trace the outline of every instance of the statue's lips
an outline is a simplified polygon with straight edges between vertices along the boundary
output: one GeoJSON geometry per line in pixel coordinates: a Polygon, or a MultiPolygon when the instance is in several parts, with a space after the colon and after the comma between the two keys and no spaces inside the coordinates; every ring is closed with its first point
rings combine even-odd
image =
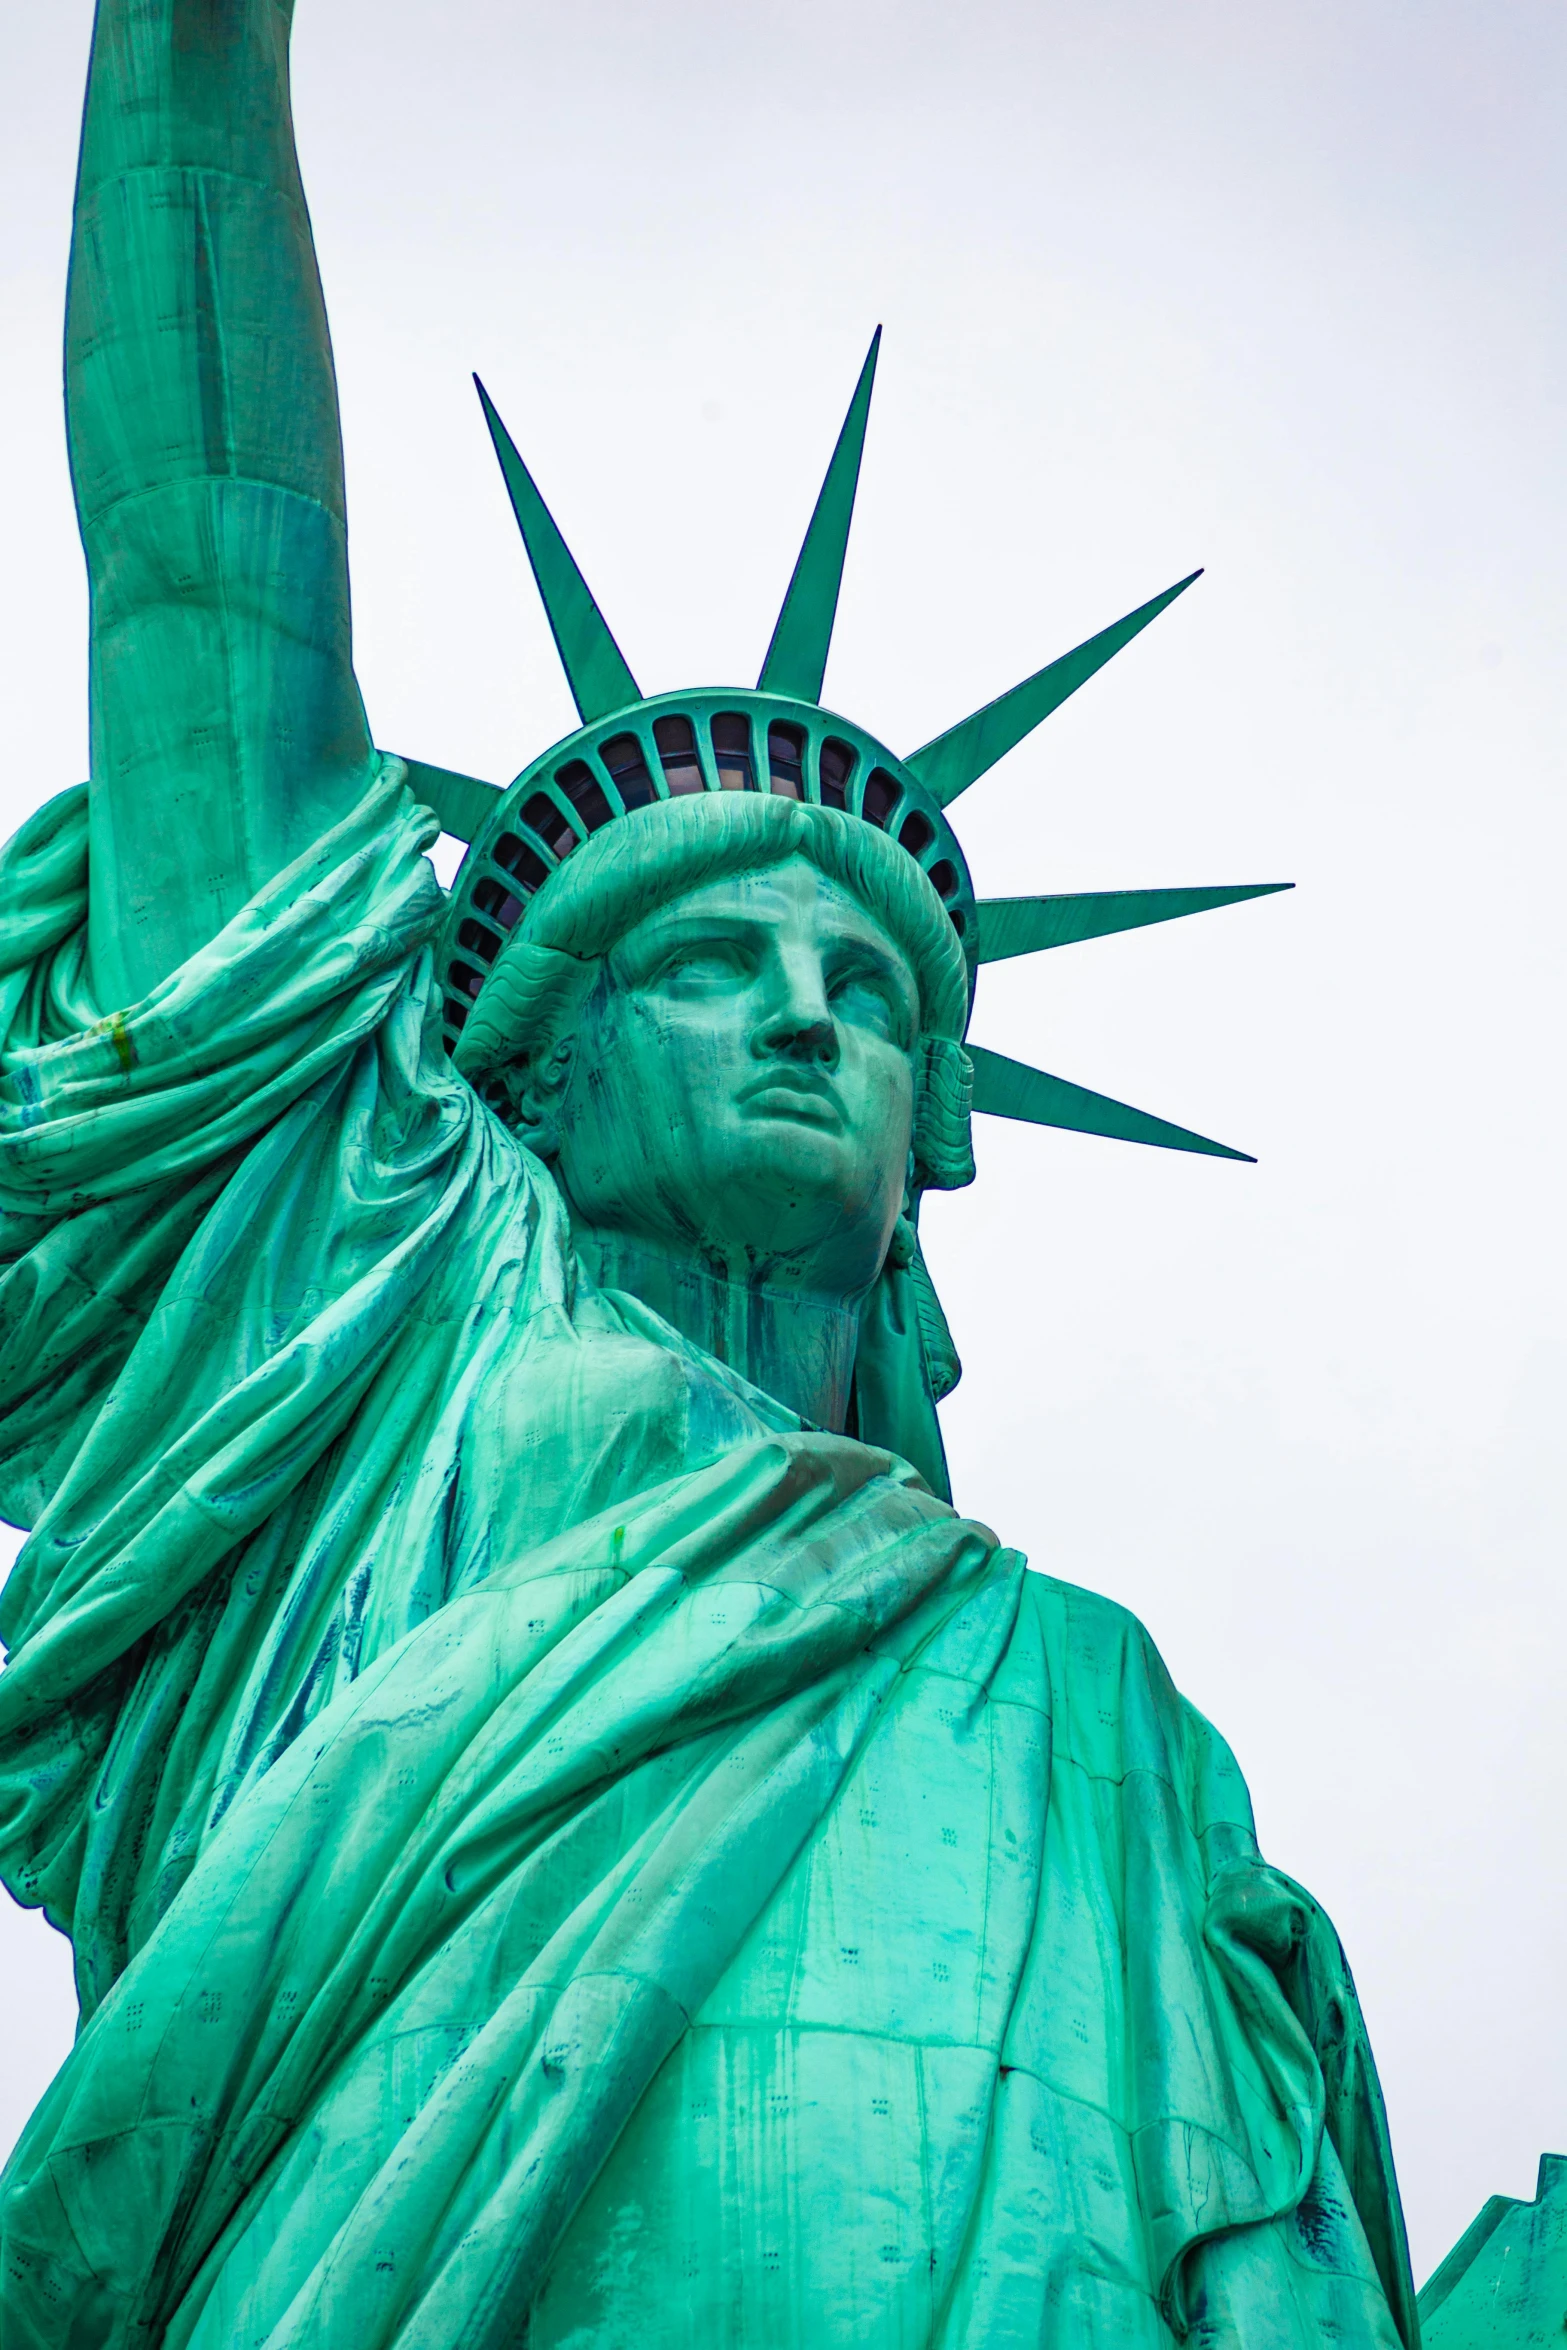
{"type": "Polygon", "coordinates": [[[829,1081],[802,1071],[797,1072],[774,1069],[750,1081],[735,1097],[739,1105],[761,1115],[794,1119],[813,1126],[836,1131],[842,1127],[842,1111],[829,1081]]]}

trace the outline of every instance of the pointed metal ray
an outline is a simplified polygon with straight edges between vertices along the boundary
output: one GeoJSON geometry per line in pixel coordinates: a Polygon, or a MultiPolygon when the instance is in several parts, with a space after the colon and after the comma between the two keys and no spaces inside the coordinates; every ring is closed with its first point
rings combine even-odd
{"type": "Polygon", "coordinates": [[[978,963],[990,963],[1165,921],[1293,888],[1293,883],[1218,887],[1172,888],[980,900],[978,907],[978,963]]]}
{"type": "Polygon", "coordinates": [[[478,376],[474,379],[549,622],[580,717],[585,725],[640,699],[640,691],[559,530],[478,376]]]}
{"type": "Polygon", "coordinates": [[[1199,570],[1038,672],[917,751],[905,763],[945,807],[1045,719],[1201,575],[1199,570]]]}
{"type": "Polygon", "coordinates": [[[406,781],[415,798],[431,808],[439,819],[444,832],[466,843],[471,843],[504,794],[498,786],[467,775],[405,757],[406,781]]]}
{"type": "Polygon", "coordinates": [[[965,1046],[974,1069],[973,1110],[1002,1117],[1138,1143],[1255,1163],[1250,1156],[1079,1086],[980,1047],[965,1046]]]}
{"type": "Polygon", "coordinates": [[[758,689],[813,703],[819,701],[836,613],[882,330],[877,326],[817,501],[758,680],[758,689]]]}

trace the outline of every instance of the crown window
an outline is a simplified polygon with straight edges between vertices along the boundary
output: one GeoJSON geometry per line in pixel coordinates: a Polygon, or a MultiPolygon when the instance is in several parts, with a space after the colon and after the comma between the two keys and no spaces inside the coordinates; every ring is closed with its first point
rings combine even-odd
{"type": "MultiPolygon", "coordinates": [[[[473,904],[478,912],[489,917],[504,931],[510,932],[523,910],[523,900],[490,876],[485,876],[476,886],[473,893],[473,904]]],[[[532,861],[538,867],[541,880],[545,872],[542,861],[533,856],[532,861]]],[[[520,851],[522,845],[515,841],[515,836],[507,836],[520,851]]],[[[531,856],[531,851],[522,853],[531,856]]]]}
{"type": "Polygon", "coordinates": [[[750,747],[750,725],[747,716],[739,713],[724,713],[713,716],[712,737],[721,788],[729,790],[747,790],[753,788],[753,774],[750,747]]]}
{"type": "Polygon", "coordinates": [[[670,796],[700,792],[706,787],[698,756],[695,733],[690,718],[680,714],[669,714],[654,721],[654,737],[663,768],[667,790],[670,796]]]}
{"type": "MultiPolygon", "coordinates": [[[[493,851],[495,861],[518,880],[526,892],[530,893],[538,888],[547,877],[548,869],[537,853],[514,834],[508,832],[502,834],[493,851]]],[[[479,891],[475,891],[475,902],[480,903],[482,910],[495,913],[498,919],[502,919],[499,907],[482,904],[479,891]]],[[[486,879],[480,889],[499,890],[499,885],[486,879]]]]}
{"type": "Polygon", "coordinates": [[[471,919],[462,921],[458,931],[458,944],[470,952],[476,954],[488,963],[493,963],[502,942],[500,936],[486,925],[471,919]]]}
{"type": "Polygon", "coordinates": [[[909,814],[900,829],[898,836],[900,845],[917,857],[923,854],[931,845],[935,837],[934,828],[923,814],[915,810],[909,814]]]}
{"type": "Polygon", "coordinates": [[[856,764],[856,754],[849,745],[836,738],[830,738],[823,743],[819,758],[819,789],[821,805],[847,810],[847,786],[856,764]]]}
{"type": "Polygon", "coordinates": [[[929,878],[942,899],[948,899],[956,893],[959,883],[957,870],[949,860],[941,860],[929,870],[929,878]]]}
{"type": "Polygon", "coordinates": [[[891,776],[884,770],[879,768],[872,771],[865,783],[862,800],[862,813],[866,820],[883,829],[899,797],[899,789],[891,776]]]}
{"type": "Polygon", "coordinates": [[[555,781],[576,812],[585,833],[590,833],[611,819],[614,812],[598,779],[583,760],[573,760],[556,773],[555,781]]]}
{"type": "Polygon", "coordinates": [[[452,987],[471,998],[476,998],[484,983],[483,976],[469,965],[459,960],[454,960],[450,966],[449,976],[452,987]]]}
{"type": "Polygon", "coordinates": [[[541,838],[557,858],[563,858],[577,845],[578,836],[554,800],[540,792],[531,797],[522,810],[522,821],[541,838]]]}
{"type": "Polygon", "coordinates": [[[806,737],[803,728],[790,724],[774,723],[768,728],[768,756],[770,789],[773,794],[799,800],[804,798],[803,767],[806,737]]]}
{"type": "Polygon", "coordinates": [[[447,1025],[460,1032],[465,1025],[468,1015],[468,1007],[454,997],[446,997],[444,1005],[444,1015],[447,1025]]]}
{"type": "Polygon", "coordinates": [[[641,743],[635,735],[625,734],[601,746],[600,755],[627,812],[648,804],[655,798],[654,785],[646,764],[641,743]]]}

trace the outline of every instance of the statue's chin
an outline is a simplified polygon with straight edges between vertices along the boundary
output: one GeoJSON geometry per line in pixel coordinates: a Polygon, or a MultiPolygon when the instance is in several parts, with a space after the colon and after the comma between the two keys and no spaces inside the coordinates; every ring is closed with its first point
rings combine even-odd
{"type": "Polygon", "coordinates": [[[706,1239],[737,1244],[752,1253],[795,1255],[830,1243],[856,1260],[866,1253],[879,1259],[899,1194],[879,1166],[866,1166],[850,1140],[809,1121],[780,1116],[752,1120],[721,1179],[705,1184],[707,1216],[697,1215],[706,1239]]]}
{"type": "Polygon", "coordinates": [[[893,1170],[834,1114],[826,1124],[819,1104],[809,1103],[803,1116],[773,1105],[770,1095],[736,1115],[719,1110],[695,1133],[685,1130],[675,1151],[656,1130],[643,1136],[640,1157],[619,1149],[610,1165],[583,1165],[568,1153],[558,1172],[580,1230],[596,1232],[617,1255],[629,1245],[690,1262],[711,1275],[724,1268],[729,1278],[849,1301],[862,1295],[878,1271],[902,1195],[902,1169],[893,1170]]]}

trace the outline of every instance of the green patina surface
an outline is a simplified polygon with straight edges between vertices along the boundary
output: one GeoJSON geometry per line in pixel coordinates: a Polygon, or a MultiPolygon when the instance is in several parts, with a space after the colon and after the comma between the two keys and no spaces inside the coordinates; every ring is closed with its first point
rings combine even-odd
{"type": "Polygon", "coordinates": [[[1418,2305],[1426,2350],[1541,2350],[1560,2343],[1567,2332],[1567,2158],[1546,2153],[1540,2160],[1536,2195],[1532,2201],[1493,2196],[1419,2294],[1418,2305]]]}
{"type": "Polygon", "coordinates": [[[964,1042],[982,964],[1257,895],[1244,887],[976,902],[947,806],[1180,592],[1170,590],[906,760],[819,705],[875,368],[867,358],[757,686],[640,699],[629,668],[493,406],[485,412],[584,724],[507,788],[374,752],[351,669],[345,511],[330,348],[288,115],[288,7],[277,0],[101,0],[84,129],[66,340],[70,451],[92,587],[92,782],[43,806],[0,858],[0,1502],[30,1534],[0,1605],[0,1858],[8,1886],[73,1937],[84,2029],[0,2181],[0,2312],[7,2349],[475,2350],[479,2344],[1029,2350],[1415,2344],[1417,2324],[1382,2105],[1351,1978],[1330,1923],[1257,1849],[1244,1784],[1220,1737],[1175,1693],[1144,1631],[1113,1604],[1038,1573],[950,1503],[935,1407],[959,1368],[917,1239],[922,1193],[970,1181],[972,1111],[1236,1157],[1184,1130],[964,1042]],[[425,856],[440,822],[473,844],[449,902],[425,856]]]}

